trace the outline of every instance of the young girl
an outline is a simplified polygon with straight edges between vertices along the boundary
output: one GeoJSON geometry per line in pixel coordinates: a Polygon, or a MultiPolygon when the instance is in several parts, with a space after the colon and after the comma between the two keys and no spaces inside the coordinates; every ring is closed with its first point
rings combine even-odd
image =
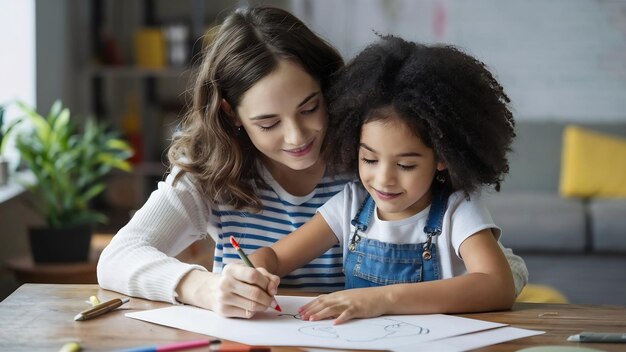
{"type": "Polygon", "coordinates": [[[507,152],[515,135],[512,115],[507,106],[510,99],[482,63],[452,47],[424,46],[387,36],[359,54],[339,75],[329,94],[331,120],[327,137],[330,165],[339,165],[341,171],[358,172],[360,181],[348,183],[343,191],[327,202],[309,222],[271,247],[258,250],[250,259],[258,265],[281,276],[302,265],[338,243],[343,246],[346,290],[322,296],[301,308],[300,313],[304,319],[315,320],[336,316],[335,324],[354,318],[372,317],[387,314],[453,313],[509,309],[515,298],[514,280],[506,260],[497,243],[500,233],[479,195],[482,185],[492,185],[498,190],[502,178],[508,171],[507,152]]]}
{"type": "MultiPolygon", "coordinates": [[[[343,188],[349,176],[328,176],[320,154],[328,123],[324,93],[328,87],[330,75],[344,65],[335,49],[314,34],[300,21],[286,11],[272,8],[238,9],[224,21],[211,45],[206,49],[195,86],[193,105],[182,124],[182,131],[175,136],[169,154],[172,172],[124,228],[120,230],[102,254],[98,266],[98,280],[102,287],[138,297],[175,303],[181,302],[209,309],[226,316],[247,317],[265,309],[271,303],[276,284],[260,271],[241,266],[225,264],[239,262],[237,254],[228,241],[230,235],[237,237],[246,251],[270,245],[295,230],[314,215],[318,208],[343,188]],[[180,262],[173,257],[194,242],[208,236],[216,242],[215,259],[212,273],[203,267],[180,262]]],[[[337,245],[282,278],[283,287],[320,292],[331,292],[344,287],[342,247],[337,245]]],[[[514,272],[518,291],[526,284],[527,272],[522,259],[505,250],[514,272]]]]}

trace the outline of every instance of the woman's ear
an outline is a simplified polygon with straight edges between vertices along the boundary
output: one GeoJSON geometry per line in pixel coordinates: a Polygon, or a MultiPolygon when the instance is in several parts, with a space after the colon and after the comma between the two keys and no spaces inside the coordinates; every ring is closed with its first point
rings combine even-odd
{"type": "Polygon", "coordinates": [[[224,99],[222,99],[220,106],[221,108],[227,115],[233,119],[233,123],[234,123],[236,127],[241,127],[241,122],[229,103],[224,99]]]}
{"type": "Polygon", "coordinates": [[[440,162],[437,163],[437,171],[443,171],[447,169],[447,167],[445,163],[440,161],[440,162]]]}

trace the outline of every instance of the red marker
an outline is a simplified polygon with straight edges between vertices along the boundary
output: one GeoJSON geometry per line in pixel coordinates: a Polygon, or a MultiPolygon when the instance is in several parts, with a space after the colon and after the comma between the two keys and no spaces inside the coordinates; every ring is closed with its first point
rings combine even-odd
{"type": "MultiPolygon", "coordinates": [[[[241,248],[233,236],[231,235],[229,239],[232,245],[236,250],[238,254],[241,259],[248,267],[255,268],[241,248]]],[[[271,307],[280,312],[282,312],[282,311],[275,299],[273,299],[271,305],[271,307]]]]}

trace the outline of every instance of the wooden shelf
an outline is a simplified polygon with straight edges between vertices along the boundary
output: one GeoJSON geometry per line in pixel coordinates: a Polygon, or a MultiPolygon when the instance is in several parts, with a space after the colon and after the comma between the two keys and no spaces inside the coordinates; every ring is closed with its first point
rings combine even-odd
{"type": "Polygon", "coordinates": [[[156,186],[156,181],[162,179],[167,171],[165,151],[174,128],[186,111],[198,66],[196,61],[203,44],[203,36],[209,24],[216,20],[230,5],[208,0],[190,0],[178,2],[156,2],[148,0],[132,1],[103,0],[81,3],[85,10],[80,13],[89,13],[89,35],[84,36],[82,45],[85,49],[81,56],[80,69],[85,105],[83,110],[87,116],[95,116],[100,120],[108,121],[123,132],[130,115],[134,125],[138,125],[140,137],[132,142],[138,151],[140,161],[133,165],[133,170],[128,174],[112,171],[108,186],[116,182],[133,191],[129,197],[131,201],[118,203],[111,201],[103,207],[121,206],[125,208],[137,209],[145,202],[156,186]],[[139,29],[149,27],[167,28],[173,25],[189,27],[186,42],[187,58],[178,65],[171,64],[167,50],[170,43],[165,36],[165,57],[161,68],[150,68],[139,66],[134,37],[139,29]],[[117,12],[127,14],[121,17],[108,15],[117,12]]]}
{"type": "Polygon", "coordinates": [[[136,79],[153,78],[188,79],[194,68],[165,68],[159,69],[143,68],[135,66],[94,66],[87,69],[87,74],[92,77],[109,78],[132,78],[136,79]]]}
{"type": "Polygon", "coordinates": [[[163,176],[167,170],[167,166],[164,165],[160,162],[143,162],[133,166],[133,173],[140,175],[147,176],[163,176]]]}
{"type": "Polygon", "coordinates": [[[7,260],[7,269],[11,271],[15,276],[17,281],[24,283],[61,283],[65,284],[88,283],[97,283],[96,270],[97,266],[97,262],[102,251],[110,241],[113,235],[109,234],[94,234],[91,239],[90,260],[86,262],[66,263],[35,263],[29,255],[14,257],[7,260]]]}

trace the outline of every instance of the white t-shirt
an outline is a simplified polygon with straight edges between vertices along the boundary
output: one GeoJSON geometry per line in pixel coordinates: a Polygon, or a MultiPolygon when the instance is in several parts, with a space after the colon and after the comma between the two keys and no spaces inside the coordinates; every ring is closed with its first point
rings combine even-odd
{"type": "MultiPolygon", "coordinates": [[[[458,276],[466,273],[465,266],[459,252],[460,246],[467,238],[480,231],[488,228],[492,229],[495,236],[499,238],[501,234],[500,228],[495,225],[490,214],[478,193],[471,194],[468,200],[461,191],[453,193],[449,196],[447,208],[443,218],[442,233],[434,239],[439,255],[441,279],[458,276]]],[[[342,192],[338,193],[318,210],[335,234],[343,248],[344,263],[348,250],[346,244],[350,241],[355,229],[351,224],[351,220],[355,217],[368,193],[357,181],[346,184],[342,192]]],[[[366,231],[358,233],[363,237],[393,244],[422,243],[428,238],[424,230],[430,208],[429,206],[413,216],[401,220],[391,221],[380,220],[376,209],[366,231]]]]}

